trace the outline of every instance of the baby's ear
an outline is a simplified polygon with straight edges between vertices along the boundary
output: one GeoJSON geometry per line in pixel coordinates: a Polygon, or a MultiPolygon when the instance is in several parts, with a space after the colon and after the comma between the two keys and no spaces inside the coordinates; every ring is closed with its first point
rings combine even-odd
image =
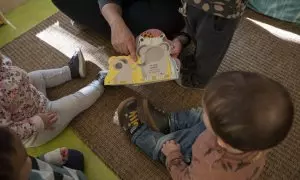
{"type": "Polygon", "coordinates": [[[218,136],[217,137],[217,144],[221,147],[225,148],[232,147],[230,146],[226,143],[218,136]]]}
{"type": "Polygon", "coordinates": [[[159,45],[159,46],[163,48],[164,50],[169,51],[170,51],[170,47],[169,43],[164,42],[159,45]]]}

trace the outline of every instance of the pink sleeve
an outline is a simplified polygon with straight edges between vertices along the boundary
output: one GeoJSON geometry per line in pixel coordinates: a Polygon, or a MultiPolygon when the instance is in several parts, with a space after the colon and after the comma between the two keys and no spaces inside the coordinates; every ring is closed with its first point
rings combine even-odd
{"type": "Polygon", "coordinates": [[[166,162],[167,169],[168,169],[173,180],[187,180],[191,179],[189,168],[189,166],[184,162],[182,153],[179,151],[174,151],[167,157],[166,162]]]}
{"type": "Polygon", "coordinates": [[[11,129],[22,139],[26,139],[28,138],[35,133],[38,132],[42,131],[44,129],[44,125],[42,119],[38,116],[33,116],[33,117],[26,119],[22,120],[24,121],[12,122],[8,127],[11,129]]]}

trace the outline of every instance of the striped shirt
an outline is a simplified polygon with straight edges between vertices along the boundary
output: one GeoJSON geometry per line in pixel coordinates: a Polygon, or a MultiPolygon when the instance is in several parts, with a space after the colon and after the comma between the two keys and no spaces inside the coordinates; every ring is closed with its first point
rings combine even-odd
{"type": "Polygon", "coordinates": [[[31,157],[32,165],[32,169],[31,171],[29,180],[87,180],[87,179],[84,174],[80,171],[68,168],[64,166],[61,167],[52,165],[45,162],[39,159],[31,157]]]}

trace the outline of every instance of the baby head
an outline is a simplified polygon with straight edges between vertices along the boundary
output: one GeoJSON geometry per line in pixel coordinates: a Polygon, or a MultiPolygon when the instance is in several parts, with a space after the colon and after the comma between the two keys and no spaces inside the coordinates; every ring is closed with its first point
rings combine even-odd
{"type": "Polygon", "coordinates": [[[0,179],[11,180],[28,180],[29,178],[29,174],[31,170],[31,160],[27,154],[25,149],[21,141],[18,136],[7,128],[1,127],[0,128],[0,179]]]}
{"type": "Polygon", "coordinates": [[[203,105],[205,110],[204,117],[204,121],[208,129],[212,131],[218,138],[218,144],[224,147],[245,152],[252,151],[260,151],[272,148],[280,143],[287,135],[292,125],[294,109],[290,96],[286,89],[280,84],[273,80],[258,74],[249,72],[227,72],[219,75],[212,79],[206,88],[203,98],[203,105]]]}

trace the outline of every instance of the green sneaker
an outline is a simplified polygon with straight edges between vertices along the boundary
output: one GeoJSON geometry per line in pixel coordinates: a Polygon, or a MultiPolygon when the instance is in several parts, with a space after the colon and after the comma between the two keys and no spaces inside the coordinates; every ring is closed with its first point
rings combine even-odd
{"type": "Polygon", "coordinates": [[[155,131],[165,133],[163,134],[168,134],[170,131],[169,121],[170,119],[170,114],[165,112],[162,110],[154,106],[146,99],[144,99],[143,102],[143,109],[145,117],[144,121],[151,129],[155,131]]]}
{"type": "Polygon", "coordinates": [[[135,133],[140,127],[142,124],[138,116],[137,103],[137,99],[133,97],[132,97],[130,98],[129,98],[120,103],[120,104],[117,110],[118,118],[120,126],[127,132],[131,134],[131,135],[135,133]]]}

